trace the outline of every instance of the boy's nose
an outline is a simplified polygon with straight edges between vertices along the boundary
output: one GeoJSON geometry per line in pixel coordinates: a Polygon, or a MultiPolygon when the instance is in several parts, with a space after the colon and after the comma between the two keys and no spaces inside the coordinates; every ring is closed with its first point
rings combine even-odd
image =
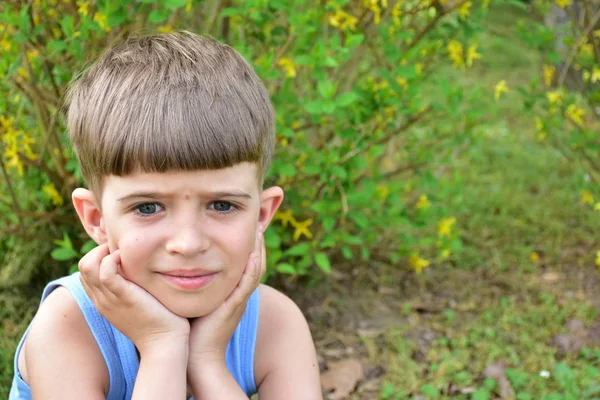
{"type": "Polygon", "coordinates": [[[196,221],[188,221],[182,224],[179,224],[173,228],[173,233],[167,242],[166,249],[170,254],[179,254],[186,257],[194,256],[207,250],[209,246],[210,242],[208,237],[199,227],[200,224],[196,221]]]}

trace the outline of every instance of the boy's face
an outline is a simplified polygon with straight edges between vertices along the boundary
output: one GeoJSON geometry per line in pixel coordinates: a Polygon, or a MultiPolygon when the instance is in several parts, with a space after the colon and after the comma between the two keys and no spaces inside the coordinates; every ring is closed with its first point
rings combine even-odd
{"type": "Polygon", "coordinates": [[[159,173],[138,173],[122,177],[110,176],[105,179],[101,202],[101,216],[98,226],[109,245],[110,251],[120,250],[122,272],[125,278],[141,286],[174,313],[187,318],[203,316],[215,310],[233,291],[240,279],[254,245],[259,224],[265,229],[282,199],[281,188],[271,188],[262,192],[258,187],[256,165],[243,163],[226,169],[159,173]],[[197,277],[181,278],[187,273],[197,277]]]}

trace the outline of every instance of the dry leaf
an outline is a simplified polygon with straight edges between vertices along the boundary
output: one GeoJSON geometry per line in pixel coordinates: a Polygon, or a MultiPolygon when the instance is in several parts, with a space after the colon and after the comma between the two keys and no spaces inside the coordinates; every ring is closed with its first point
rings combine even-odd
{"type": "Polygon", "coordinates": [[[484,376],[487,378],[492,378],[496,379],[499,387],[499,394],[502,399],[509,398],[514,398],[515,394],[510,382],[507,377],[505,372],[506,366],[504,361],[500,361],[495,363],[494,363],[487,366],[484,371],[484,376]]]}
{"type": "Polygon", "coordinates": [[[321,375],[321,383],[324,390],[328,392],[333,392],[331,396],[327,398],[338,400],[345,399],[355,388],[358,382],[363,379],[362,363],[355,359],[342,360],[342,361],[329,363],[328,370],[321,375]]]}
{"type": "Polygon", "coordinates": [[[542,280],[547,283],[554,283],[558,282],[561,278],[560,274],[559,274],[555,272],[547,272],[542,275],[542,280]]]}

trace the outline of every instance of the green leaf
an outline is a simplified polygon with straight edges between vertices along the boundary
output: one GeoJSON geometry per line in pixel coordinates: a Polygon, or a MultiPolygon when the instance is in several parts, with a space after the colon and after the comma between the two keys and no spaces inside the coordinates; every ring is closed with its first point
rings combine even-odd
{"type": "Polygon", "coordinates": [[[266,247],[270,249],[276,249],[280,247],[281,245],[281,239],[276,231],[272,229],[268,229],[264,234],[265,242],[266,247]]]}
{"type": "Polygon", "coordinates": [[[187,1],[185,0],[163,0],[163,3],[166,7],[171,8],[173,9],[178,8],[185,6],[187,1]]]}
{"type": "Polygon", "coordinates": [[[61,247],[70,248],[68,249],[73,249],[73,246],[69,236],[65,231],[63,234],[63,239],[61,247]]]}
{"type": "Polygon", "coordinates": [[[82,246],[80,250],[80,253],[85,255],[86,254],[90,251],[96,247],[97,247],[97,243],[92,240],[87,240],[82,246]]]}
{"type": "Polygon", "coordinates": [[[323,114],[324,110],[324,102],[322,101],[313,101],[304,105],[305,110],[309,113],[312,114],[318,115],[319,114],[323,114]]]}
{"type": "Polygon", "coordinates": [[[439,396],[439,392],[436,388],[429,384],[426,384],[421,387],[421,393],[427,397],[432,398],[436,398],[439,396]]]}
{"type": "Polygon", "coordinates": [[[348,175],[345,169],[342,167],[338,165],[334,165],[331,170],[332,174],[342,180],[346,180],[348,176],[348,175]]]}
{"type": "Polygon", "coordinates": [[[119,26],[123,24],[127,21],[127,16],[124,11],[125,10],[121,9],[116,12],[110,15],[107,22],[108,26],[112,28],[119,26]]]}
{"type": "Polygon", "coordinates": [[[287,263],[280,263],[282,264],[278,264],[275,269],[276,269],[277,272],[285,274],[289,274],[293,275],[296,274],[297,271],[296,270],[291,264],[287,263]]]}
{"type": "Polygon", "coordinates": [[[60,40],[51,40],[48,44],[48,49],[52,52],[60,52],[66,49],[67,45],[64,41],[60,40]]]}
{"type": "Polygon", "coordinates": [[[165,10],[154,10],[150,13],[149,17],[149,21],[154,24],[158,24],[163,22],[168,18],[169,14],[169,12],[165,10]]]}
{"type": "Polygon", "coordinates": [[[337,97],[336,102],[337,100],[337,104],[343,107],[346,107],[354,103],[360,98],[359,95],[354,92],[346,92],[337,97]]]}
{"type": "Polygon", "coordinates": [[[220,14],[220,16],[225,17],[240,15],[244,12],[243,11],[237,8],[228,7],[228,8],[223,9],[220,14]]]}
{"type": "Polygon", "coordinates": [[[72,16],[70,15],[65,15],[61,20],[60,24],[62,30],[65,35],[65,36],[70,37],[73,35],[74,27],[74,20],[72,16]]]}
{"type": "Polygon", "coordinates": [[[302,242],[304,243],[301,243],[291,247],[284,252],[285,255],[292,256],[296,256],[305,255],[309,253],[310,251],[310,244],[306,242],[302,242]]]}
{"type": "Polygon", "coordinates": [[[351,248],[347,246],[342,246],[341,250],[342,252],[343,257],[348,260],[352,259],[353,258],[353,254],[351,248]]]}
{"type": "Polygon", "coordinates": [[[51,257],[56,260],[61,261],[72,260],[70,259],[77,258],[78,254],[75,250],[68,248],[63,247],[55,249],[51,252],[51,257]]]}
{"type": "Polygon", "coordinates": [[[488,400],[490,399],[490,395],[488,391],[484,389],[480,389],[473,393],[472,400],[488,400]]]}
{"type": "Polygon", "coordinates": [[[331,265],[329,260],[326,254],[322,252],[319,252],[315,254],[315,261],[322,271],[328,274],[332,273],[331,272],[331,265]]]}
{"type": "Polygon", "coordinates": [[[335,93],[336,89],[336,85],[335,85],[329,80],[327,79],[323,79],[319,81],[317,85],[317,89],[319,93],[323,98],[328,99],[332,97],[335,93]]]}

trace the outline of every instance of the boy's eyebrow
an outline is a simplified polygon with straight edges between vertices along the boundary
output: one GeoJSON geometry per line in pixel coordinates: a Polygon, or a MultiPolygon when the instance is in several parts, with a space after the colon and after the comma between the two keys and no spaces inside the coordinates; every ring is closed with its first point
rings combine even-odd
{"type": "MultiPolygon", "coordinates": [[[[206,197],[216,198],[235,197],[249,199],[253,198],[251,195],[243,191],[231,190],[232,191],[227,191],[218,191],[206,193],[206,197]]],[[[165,194],[158,192],[141,192],[134,192],[125,196],[118,198],[117,201],[123,201],[128,200],[134,198],[149,198],[156,199],[168,197],[173,197],[169,194],[165,194]]]]}

